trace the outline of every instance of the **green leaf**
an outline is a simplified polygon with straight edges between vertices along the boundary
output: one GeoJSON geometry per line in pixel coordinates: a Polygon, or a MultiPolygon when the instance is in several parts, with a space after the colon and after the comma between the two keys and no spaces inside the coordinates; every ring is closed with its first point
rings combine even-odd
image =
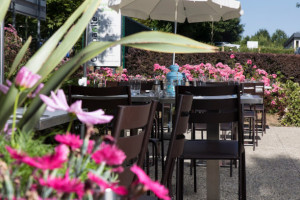
{"type": "Polygon", "coordinates": [[[133,46],[133,44],[139,48],[147,50],[148,49],[162,52],[177,53],[196,53],[211,52],[215,52],[219,49],[217,47],[205,44],[180,35],[177,35],[172,33],[168,33],[156,31],[150,31],[142,32],[128,36],[124,38],[117,42],[117,44],[123,44],[129,46],[133,46]],[[145,44],[143,45],[140,44],[145,44]]]}
{"type": "Polygon", "coordinates": [[[13,83],[6,95],[1,97],[1,101],[0,106],[1,104],[0,121],[0,130],[2,130],[6,122],[9,118],[13,111],[13,107],[16,95],[17,95],[18,91],[16,87],[15,87],[13,83]]]}
{"type": "Polygon", "coordinates": [[[5,17],[10,4],[10,0],[0,0],[0,6],[1,4],[0,11],[0,24],[1,24],[5,17]]]}
{"type": "Polygon", "coordinates": [[[32,40],[32,39],[31,35],[26,42],[22,47],[20,51],[18,53],[11,67],[10,71],[8,75],[8,80],[9,78],[14,72],[17,68],[20,63],[25,55],[27,50],[28,50],[30,44],[32,40]]]}
{"type": "MultiPolygon", "coordinates": [[[[29,133],[35,126],[44,112],[46,107],[46,105],[44,104],[41,106],[36,110],[35,109],[35,113],[33,113],[32,117],[29,117],[26,122],[26,124],[24,124],[22,131],[26,132],[24,133],[29,133]]],[[[24,118],[23,116],[22,120],[24,118]]]]}

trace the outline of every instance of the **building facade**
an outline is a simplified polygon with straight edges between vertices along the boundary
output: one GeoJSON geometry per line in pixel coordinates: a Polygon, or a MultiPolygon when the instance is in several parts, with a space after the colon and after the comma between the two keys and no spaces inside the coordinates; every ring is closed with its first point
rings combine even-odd
{"type": "Polygon", "coordinates": [[[297,32],[293,34],[284,44],[284,48],[289,48],[298,49],[296,48],[300,47],[300,32],[297,32]]]}

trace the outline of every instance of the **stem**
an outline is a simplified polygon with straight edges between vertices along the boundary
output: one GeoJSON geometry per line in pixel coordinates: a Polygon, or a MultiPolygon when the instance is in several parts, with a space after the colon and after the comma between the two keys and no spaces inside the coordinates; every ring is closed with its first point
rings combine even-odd
{"type": "Polygon", "coordinates": [[[13,116],[12,130],[11,139],[11,143],[14,148],[15,146],[15,137],[14,133],[15,135],[16,120],[16,113],[18,105],[19,98],[20,96],[20,91],[16,96],[14,105],[13,116]]]}
{"type": "Polygon", "coordinates": [[[98,175],[102,175],[104,169],[106,164],[105,162],[101,162],[101,164],[97,170],[96,173],[98,175]]]}
{"type": "Polygon", "coordinates": [[[72,115],[70,115],[70,122],[67,129],[67,133],[69,133],[71,129],[74,119],[74,116],[72,115]]]}

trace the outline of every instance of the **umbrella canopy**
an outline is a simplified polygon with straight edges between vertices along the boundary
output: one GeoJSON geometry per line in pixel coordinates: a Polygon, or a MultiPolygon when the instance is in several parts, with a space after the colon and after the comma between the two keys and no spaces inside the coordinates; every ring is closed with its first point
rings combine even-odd
{"type": "Polygon", "coordinates": [[[177,22],[182,23],[187,19],[189,23],[212,21],[218,21],[222,18],[224,20],[240,17],[242,13],[241,8],[240,2],[235,0],[109,0],[109,6],[113,9],[117,11],[121,10],[122,15],[132,17],[143,19],[147,19],[149,18],[157,20],[173,21],[177,22]],[[175,16],[177,10],[177,17],[175,16]]]}
{"type": "MultiPolygon", "coordinates": [[[[212,21],[218,21],[222,18],[224,20],[240,17],[243,12],[241,8],[240,2],[235,0],[109,0],[108,5],[113,9],[117,11],[121,11],[121,15],[143,19],[147,19],[149,18],[157,20],[174,21],[175,23],[174,33],[178,32],[177,31],[177,22],[183,23],[186,19],[190,23],[212,21]]],[[[175,62],[175,53],[173,53],[173,65],[175,62]]]]}

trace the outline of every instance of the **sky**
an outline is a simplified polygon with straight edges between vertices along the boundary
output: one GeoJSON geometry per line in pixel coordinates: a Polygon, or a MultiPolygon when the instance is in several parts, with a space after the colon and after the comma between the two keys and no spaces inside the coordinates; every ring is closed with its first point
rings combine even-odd
{"type": "Polygon", "coordinates": [[[247,36],[251,36],[255,34],[259,29],[267,29],[271,36],[276,30],[276,29],[280,29],[284,31],[289,38],[294,32],[300,32],[300,8],[295,7],[298,1],[300,4],[300,0],[240,0],[243,11],[244,9],[244,14],[241,18],[241,24],[244,24],[244,31],[242,34],[243,37],[247,36]]]}

